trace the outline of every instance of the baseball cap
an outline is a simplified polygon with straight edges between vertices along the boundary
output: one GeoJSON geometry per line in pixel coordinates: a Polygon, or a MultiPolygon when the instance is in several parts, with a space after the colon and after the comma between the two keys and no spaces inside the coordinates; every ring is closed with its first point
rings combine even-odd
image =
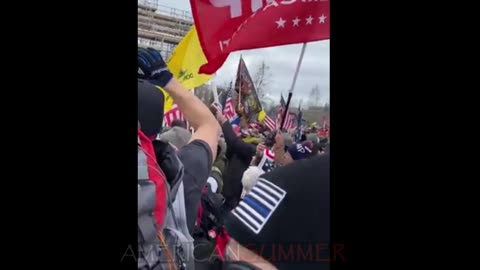
{"type": "Polygon", "coordinates": [[[138,87],[137,91],[138,99],[138,120],[140,124],[141,129],[146,136],[151,137],[156,135],[161,132],[163,122],[164,108],[164,96],[162,92],[154,85],[142,79],[138,79],[138,87]]]}
{"type": "Polygon", "coordinates": [[[287,166],[278,168],[259,177],[257,182],[236,208],[229,213],[225,220],[225,226],[229,235],[243,246],[259,255],[281,270],[286,269],[329,269],[330,242],[329,237],[330,223],[329,164],[329,154],[295,162],[287,166]]]}
{"type": "Polygon", "coordinates": [[[289,148],[288,146],[288,151],[291,156],[293,160],[300,160],[308,158],[312,153],[313,144],[309,141],[303,141],[305,142],[293,144],[289,148]]]}

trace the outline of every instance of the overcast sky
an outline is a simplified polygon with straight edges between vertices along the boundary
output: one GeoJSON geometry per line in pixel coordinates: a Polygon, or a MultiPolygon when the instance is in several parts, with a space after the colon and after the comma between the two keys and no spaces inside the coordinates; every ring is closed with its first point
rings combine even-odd
{"type": "MultiPolygon", "coordinates": [[[[253,76],[259,64],[263,61],[269,66],[272,75],[268,95],[276,101],[280,99],[281,91],[285,97],[291,85],[301,49],[302,44],[296,44],[260,49],[248,50],[231,53],[225,63],[217,72],[217,76],[215,79],[217,85],[222,86],[235,78],[237,68],[240,56],[242,54],[251,75],[253,76]]],[[[329,40],[324,41],[314,42],[308,43],[306,49],[303,61],[294,91],[293,98],[295,102],[301,98],[304,102],[308,102],[308,95],[311,89],[316,85],[320,87],[321,101],[322,104],[329,101],[329,74],[330,70],[329,47],[329,40]]],[[[160,5],[177,8],[183,10],[191,11],[189,0],[158,0],[160,5]]]]}

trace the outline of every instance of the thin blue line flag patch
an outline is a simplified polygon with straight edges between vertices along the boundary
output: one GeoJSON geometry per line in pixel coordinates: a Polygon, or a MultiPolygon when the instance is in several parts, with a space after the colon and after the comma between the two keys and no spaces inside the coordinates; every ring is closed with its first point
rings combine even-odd
{"type": "Polygon", "coordinates": [[[284,190],[272,183],[264,179],[259,178],[256,184],[252,189],[232,212],[233,215],[256,234],[260,232],[268,220],[284,198],[286,194],[284,190]]]}

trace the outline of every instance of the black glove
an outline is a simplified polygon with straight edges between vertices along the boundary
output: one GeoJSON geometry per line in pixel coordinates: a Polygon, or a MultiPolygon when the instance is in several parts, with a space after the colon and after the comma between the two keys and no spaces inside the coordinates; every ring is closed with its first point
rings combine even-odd
{"type": "Polygon", "coordinates": [[[164,60],[159,52],[152,48],[144,49],[146,48],[138,48],[138,52],[137,56],[139,69],[143,72],[143,77],[153,83],[163,88],[169,83],[173,76],[171,72],[168,69],[164,60]]]}

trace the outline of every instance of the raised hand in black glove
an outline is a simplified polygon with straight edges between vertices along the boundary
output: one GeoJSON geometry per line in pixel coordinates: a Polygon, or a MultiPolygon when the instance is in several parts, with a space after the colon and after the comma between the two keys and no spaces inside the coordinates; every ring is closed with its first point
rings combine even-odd
{"type": "Polygon", "coordinates": [[[169,71],[167,66],[160,53],[156,50],[152,48],[144,49],[146,48],[138,48],[138,52],[137,56],[139,69],[144,73],[143,77],[153,83],[163,88],[169,83],[173,76],[171,72],[169,71]]]}

